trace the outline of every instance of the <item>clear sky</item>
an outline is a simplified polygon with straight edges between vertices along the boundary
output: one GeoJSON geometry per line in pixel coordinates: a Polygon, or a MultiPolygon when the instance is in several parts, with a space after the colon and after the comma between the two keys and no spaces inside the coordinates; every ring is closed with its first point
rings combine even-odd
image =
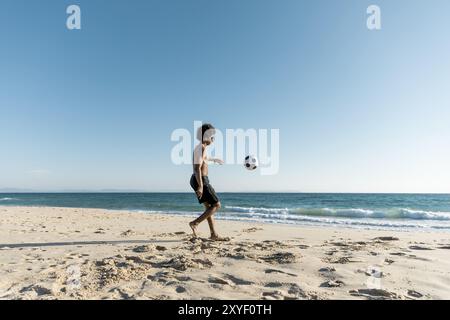
{"type": "Polygon", "coordinates": [[[387,0],[153,0],[115,1],[93,0],[1,0],[0,8],[0,189],[13,188],[43,191],[125,189],[151,191],[189,191],[190,166],[175,166],[169,158],[174,143],[169,138],[175,128],[192,129],[194,120],[211,121],[217,128],[280,128],[280,172],[273,176],[262,176],[236,165],[210,167],[210,177],[217,191],[384,192],[450,192],[450,2],[446,0],[421,1],[387,0]],[[80,5],[82,12],[82,30],[70,31],[66,28],[66,7],[71,4],[80,5]],[[382,15],[382,31],[369,31],[366,26],[366,8],[371,4],[380,5],[382,15]]]}

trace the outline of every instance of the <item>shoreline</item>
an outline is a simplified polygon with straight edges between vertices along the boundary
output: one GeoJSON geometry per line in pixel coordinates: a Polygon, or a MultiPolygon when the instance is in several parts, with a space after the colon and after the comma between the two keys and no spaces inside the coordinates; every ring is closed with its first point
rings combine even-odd
{"type": "MultiPolygon", "coordinates": [[[[433,233],[450,235],[450,230],[443,231],[439,229],[425,227],[414,229],[410,227],[405,228],[395,227],[384,227],[378,226],[372,227],[358,226],[354,226],[343,224],[332,224],[328,225],[312,222],[286,223],[279,221],[274,222],[248,218],[228,218],[221,217],[221,213],[225,210],[221,209],[216,215],[216,221],[233,222],[251,224],[257,224],[278,226],[306,228],[342,229],[349,230],[397,232],[414,233],[414,232],[423,233],[433,233]]],[[[175,213],[152,210],[138,209],[110,209],[90,207],[78,207],[56,206],[44,206],[34,205],[26,206],[6,205],[0,203],[0,210],[3,208],[11,208],[20,209],[24,208],[37,209],[60,209],[83,210],[102,210],[106,212],[117,213],[133,213],[160,216],[168,216],[188,218],[197,217],[201,214],[201,209],[196,213],[189,214],[187,213],[175,213]]],[[[369,221],[396,221],[395,219],[388,219],[366,218],[369,221]]],[[[331,217],[334,219],[340,219],[343,221],[352,221],[353,218],[339,217],[331,217]]]]}
{"type": "MultiPolygon", "coordinates": [[[[0,206],[0,299],[273,299],[450,299],[450,234],[438,231],[422,232],[360,229],[339,227],[311,226],[242,221],[217,220],[217,228],[220,234],[231,238],[230,242],[211,242],[205,238],[193,240],[189,232],[188,218],[179,215],[138,213],[134,211],[53,207],[24,207],[0,206]]],[[[208,237],[207,223],[199,227],[201,237],[208,237]]]]}

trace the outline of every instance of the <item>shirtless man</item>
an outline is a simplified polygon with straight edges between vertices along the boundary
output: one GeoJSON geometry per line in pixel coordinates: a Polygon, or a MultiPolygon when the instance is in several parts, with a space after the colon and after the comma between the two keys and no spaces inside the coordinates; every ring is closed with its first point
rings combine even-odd
{"type": "Polygon", "coordinates": [[[195,237],[197,237],[196,229],[199,224],[207,219],[211,234],[211,239],[217,241],[225,241],[229,238],[220,238],[215,230],[213,215],[220,209],[221,205],[220,201],[215,191],[209,182],[208,175],[208,161],[220,164],[225,163],[220,159],[211,159],[207,157],[206,148],[213,143],[214,139],[215,129],[211,124],[205,124],[197,131],[197,137],[200,142],[194,149],[193,158],[193,170],[194,172],[190,180],[190,184],[195,192],[199,202],[205,206],[205,210],[203,214],[189,224],[195,237]]]}

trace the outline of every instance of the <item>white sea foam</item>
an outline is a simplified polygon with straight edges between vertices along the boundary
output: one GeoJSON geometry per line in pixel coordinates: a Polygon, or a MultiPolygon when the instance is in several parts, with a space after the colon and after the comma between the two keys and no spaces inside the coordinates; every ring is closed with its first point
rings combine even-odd
{"type": "Polygon", "coordinates": [[[219,214],[225,219],[234,220],[259,221],[271,223],[296,224],[324,226],[336,226],[360,228],[372,229],[423,230],[436,229],[450,231],[450,212],[436,212],[408,209],[406,208],[382,210],[373,210],[360,208],[344,209],[320,208],[297,208],[293,209],[281,208],[266,208],[246,207],[226,206],[223,213],[219,214]]]}
{"type": "MultiPolygon", "coordinates": [[[[346,227],[360,229],[390,230],[411,231],[424,231],[431,230],[450,231],[450,221],[434,221],[398,219],[355,218],[351,219],[343,217],[329,217],[307,216],[301,215],[272,213],[250,212],[242,212],[238,213],[230,211],[226,209],[218,213],[217,218],[223,220],[245,221],[271,223],[276,224],[287,224],[313,226],[346,227]]],[[[167,213],[190,217],[197,216],[201,212],[179,211],[168,211],[167,213]]],[[[146,211],[151,214],[156,212],[152,211],[146,211]]],[[[164,214],[164,212],[157,212],[160,214],[164,214]]]]}
{"type": "Polygon", "coordinates": [[[312,217],[331,217],[354,218],[396,219],[429,220],[450,221],[450,212],[415,210],[407,208],[390,209],[382,210],[375,210],[359,208],[350,208],[346,209],[338,208],[295,208],[291,209],[285,208],[266,208],[248,207],[226,206],[225,209],[231,212],[240,213],[276,215],[300,215],[312,217]]]}
{"type": "Polygon", "coordinates": [[[17,199],[13,198],[10,198],[6,197],[4,198],[0,198],[0,201],[4,202],[5,201],[12,201],[17,199]]]}

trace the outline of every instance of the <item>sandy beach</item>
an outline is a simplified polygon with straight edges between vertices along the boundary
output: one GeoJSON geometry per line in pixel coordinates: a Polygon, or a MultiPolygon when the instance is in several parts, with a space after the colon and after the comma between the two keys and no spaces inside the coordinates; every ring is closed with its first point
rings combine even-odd
{"type": "Polygon", "coordinates": [[[188,225],[189,217],[94,209],[50,208],[38,207],[0,207],[0,299],[450,299],[450,233],[424,233],[383,231],[262,224],[246,222],[218,221],[218,229],[222,235],[232,238],[229,242],[210,242],[206,223],[198,228],[202,238],[192,239],[188,225]]]}

